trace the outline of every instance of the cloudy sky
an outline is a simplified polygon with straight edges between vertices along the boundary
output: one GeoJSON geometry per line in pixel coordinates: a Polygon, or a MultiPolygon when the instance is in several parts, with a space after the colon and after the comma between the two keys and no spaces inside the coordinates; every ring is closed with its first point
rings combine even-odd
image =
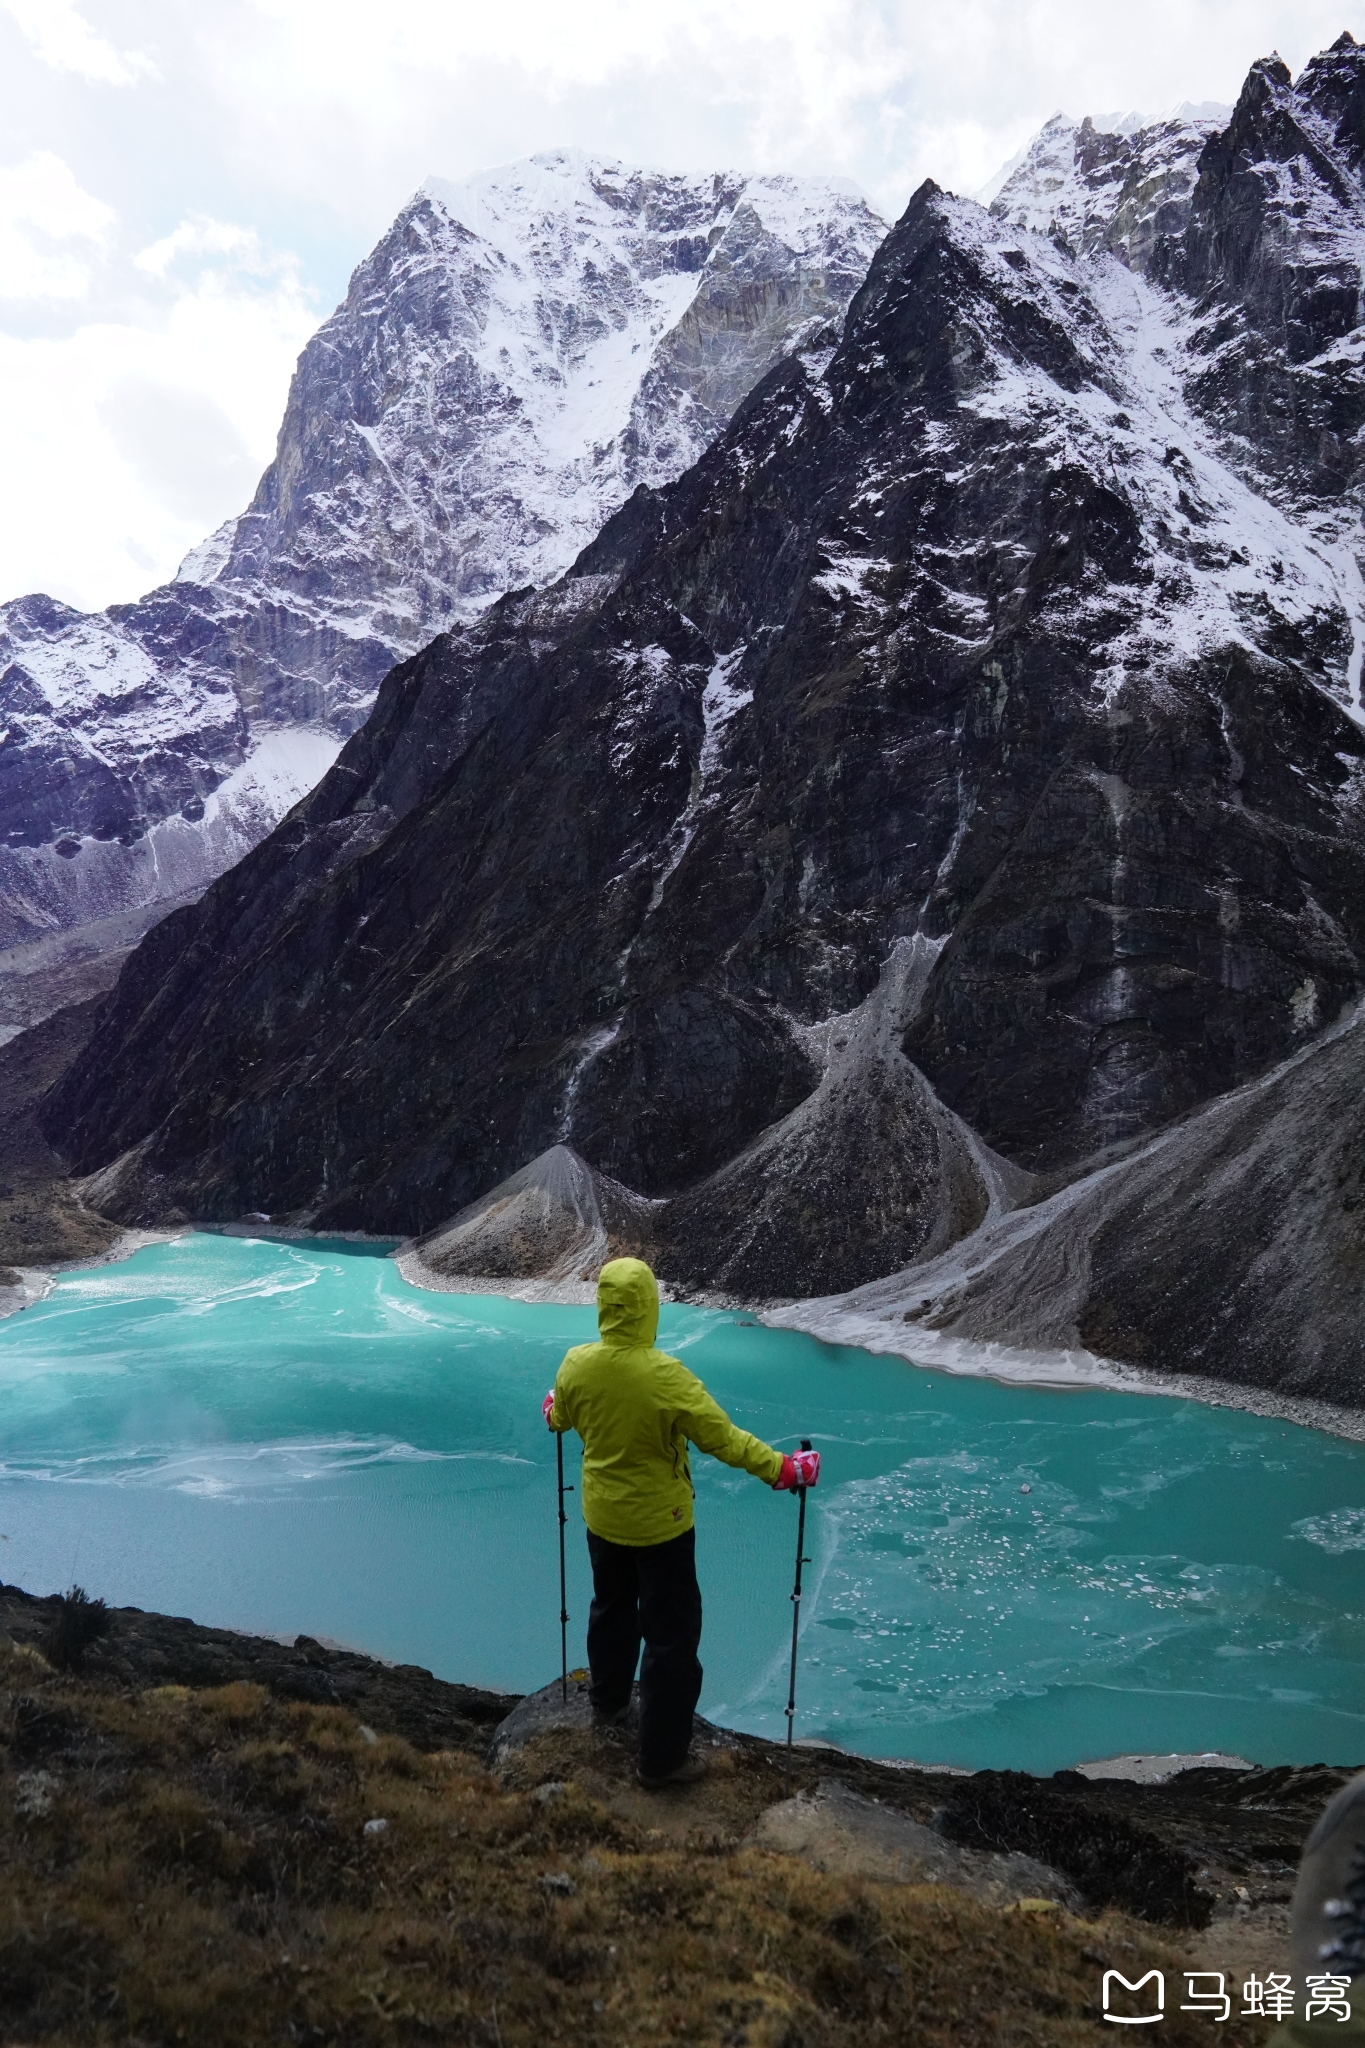
{"type": "Polygon", "coordinates": [[[952,0],[504,0],[497,7],[460,0],[210,0],[0,0],[0,600],[37,588],[89,609],[136,596],[171,574],[185,550],[246,502],[271,454],[294,360],[306,337],[343,294],[349,272],[428,173],[454,177],[564,143],[668,168],[780,169],[850,175],[892,216],[926,173],[957,191],[974,191],[1054,112],[1161,111],[1185,99],[1233,101],[1250,60],[1276,47],[1294,70],[1346,27],[1365,40],[1365,0],[952,0]]]}

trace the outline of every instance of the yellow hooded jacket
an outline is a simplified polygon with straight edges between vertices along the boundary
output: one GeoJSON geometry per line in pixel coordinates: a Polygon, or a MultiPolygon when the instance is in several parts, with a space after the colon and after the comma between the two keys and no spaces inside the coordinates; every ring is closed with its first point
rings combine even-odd
{"type": "Polygon", "coordinates": [[[576,1430],[583,1440],[582,1509],[589,1531],[611,1542],[638,1548],[664,1542],[693,1528],[693,1496],[687,1449],[689,1443],[772,1484],[781,1473],[783,1455],[735,1426],[682,1362],[655,1348],[659,1316],[658,1288],[650,1267],[635,1258],[620,1258],[603,1266],[596,1289],[600,1342],[571,1348],[557,1372],[550,1421],[556,1431],[576,1430]]]}

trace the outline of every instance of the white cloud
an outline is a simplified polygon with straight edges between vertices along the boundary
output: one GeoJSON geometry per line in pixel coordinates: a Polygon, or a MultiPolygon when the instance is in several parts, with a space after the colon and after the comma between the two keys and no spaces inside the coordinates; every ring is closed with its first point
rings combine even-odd
{"type": "Polygon", "coordinates": [[[10,488],[0,496],[0,550],[5,598],[38,588],[87,610],[134,597],[172,575],[185,552],[225,518],[242,509],[271,456],[294,362],[318,315],[290,269],[264,283],[227,265],[209,269],[134,320],[90,320],[66,335],[23,339],[0,334],[0,439],[10,488]]]}
{"type": "Polygon", "coordinates": [[[915,41],[877,0],[709,0],[660,0],[648,7],[608,0],[568,6],[556,0],[514,0],[500,8],[451,7],[440,0],[410,0],[402,9],[376,10],[365,0],[231,0],[198,21],[203,67],[233,118],[229,144],[243,165],[269,160],[275,178],[304,196],[349,208],[361,206],[381,179],[394,200],[433,170],[451,176],[561,143],[679,167],[794,168],[865,173],[898,120],[890,101],[916,68],[915,41]]]}
{"type": "Polygon", "coordinates": [[[16,23],[38,60],[55,70],[73,73],[93,81],[122,86],[134,84],[139,75],[155,76],[155,68],[147,57],[137,52],[120,52],[104,37],[90,27],[69,0],[0,0],[0,4],[16,23]]]}
{"type": "Polygon", "coordinates": [[[224,143],[245,174],[267,162],[278,188],[370,221],[381,188],[388,208],[432,170],[450,177],[561,142],[690,169],[717,165],[847,172],[893,213],[926,174],[958,190],[973,190],[1059,106],[1080,113],[1125,105],[1156,111],[1186,99],[1233,99],[1252,60],[1278,44],[1294,67],[1352,23],[1365,32],[1361,0],[1151,0],[1139,13],[1079,0],[955,0],[950,8],[909,0],[738,0],[507,0],[497,9],[450,5],[448,0],[406,0],[402,8],[376,9],[369,0],[223,0],[195,16],[196,64],[222,110],[224,143]]]}
{"type": "Polygon", "coordinates": [[[250,499],[262,466],[217,397],[202,388],[157,380],[140,373],[124,373],[112,379],[97,407],[98,417],[119,455],[129,464],[145,492],[171,516],[183,519],[200,535],[221,523],[226,511],[237,511],[250,499]]]}
{"type": "Polygon", "coordinates": [[[37,587],[93,604],[136,595],[249,496],[248,477],[270,457],[293,358],[315,316],[300,277],[326,278],[328,301],[425,175],[455,177],[562,143],[653,165],[847,174],[892,218],[925,176],[971,193],[1052,114],[1235,98],[1251,60],[1277,46],[1295,70],[1346,27],[1365,40],[1365,0],[1151,0],[1140,10],[1054,0],[666,0],[505,0],[496,8],[418,0],[383,9],[369,0],[88,0],[89,21],[67,0],[0,0],[0,116],[16,168],[0,174],[0,324],[67,322],[66,333],[0,340],[0,432],[9,489],[0,511],[0,598],[37,587]]]}
{"type": "Polygon", "coordinates": [[[256,230],[200,214],[182,221],[171,233],[137,253],[133,260],[137,268],[159,278],[165,277],[169,268],[182,257],[200,255],[229,255],[243,268],[258,274],[288,266],[292,259],[267,256],[256,230]]]}
{"type": "Polygon", "coordinates": [[[90,257],[107,242],[116,219],[113,209],[82,189],[69,167],[50,151],[34,151],[20,164],[0,169],[0,300],[68,299],[84,297],[92,274],[90,257]]]}

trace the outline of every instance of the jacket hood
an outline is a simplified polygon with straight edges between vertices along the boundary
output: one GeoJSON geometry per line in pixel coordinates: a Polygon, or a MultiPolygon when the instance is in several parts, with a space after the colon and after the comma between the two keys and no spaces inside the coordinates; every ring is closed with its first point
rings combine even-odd
{"type": "Polygon", "coordinates": [[[657,1336],[659,1316],[659,1293],[654,1273],[643,1261],[628,1257],[611,1260],[602,1267],[597,1286],[597,1306],[599,1333],[602,1341],[621,1346],[652,1348],[657,1336]]]}

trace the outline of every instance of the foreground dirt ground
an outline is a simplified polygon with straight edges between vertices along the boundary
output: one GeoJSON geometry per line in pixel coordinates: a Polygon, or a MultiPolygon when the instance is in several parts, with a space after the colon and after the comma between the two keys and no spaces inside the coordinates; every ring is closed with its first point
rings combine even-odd
{"type": "MultiPolygon", "coordinates": [[[[1151,1918],[1088,1903],[1071,1912],[1038,1898],[999,1909],[949,1884],[892,1883],[821,1874],[797,1856],[755,1846],[753,1829],[784,1794],[779,1755],[747,1737],[715,1749],[712,1778],[696,1791],[647,1796],[634,1783],[628,1742],[582,1729],[550,1730],[489,1769],[489,1736],[512,1701],[301,1640],[292,1647],[121,1609],[79,1674],[57,1670],[41,1652],[57,1608],[6,1587],[0,1594],[0,2031],[5,2043],[384,2044],[438,2041],[507,2048],[557,2041],[635,2048],[651,2041],[779,2048],[846,2048],[877,2041],[926,2048],[1056,2048],[1113,2037],[1099,2014],[1102,1972],[1218,1967],[1199,1946],[1234,1934],[1276,1882],[1337,1774],[1254,1773],[1245,1795],[988,1776],[956,1780],[807,1751],[797,1763],[801,1787],[831,1779],[965,1836],[1071,1861],[1070,1880],[1093,1900],[1107,1879],[1085,1875],[1084,1842],[1109,1843],[1103,1861],[1131,1873],[1146,1855],[1151,1918]],[[1070,1800],[1073,1843],[1059,1819],[1070,1800]]],[[[1252,2044],[1266,2038],[1263,2021],[1167,2011],[1162,2042],[1252,2044]]]]}

